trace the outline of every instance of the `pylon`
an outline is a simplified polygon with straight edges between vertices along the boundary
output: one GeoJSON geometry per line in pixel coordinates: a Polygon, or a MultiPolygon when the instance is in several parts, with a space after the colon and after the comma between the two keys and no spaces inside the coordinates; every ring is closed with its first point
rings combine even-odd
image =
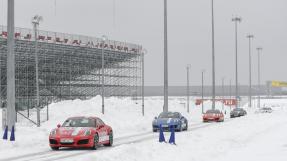
{"type": "Polygon", "coordinates": [[[159,128],[160,130],[159,138],[159,142],[165,142],[165,137],[164,137],[162,125],[160,124],[159,128]]]}
{"type": "Polygon", "coordinates": [[[175,144],[175,131],[174,126],[170,126],[171,135],[170,136],[169,143],[171,144],[175,144]]]}
{"type": "Polygon", "coordinates": [[[10,139],[10,141],[15,141],[15,130],[13,125],[12,127],[10,139]]]}
{"type": "Polygon", "coordinates": [[[7,140],[8,138],[8,126],[6,126],[5,129],[3,137],[3,140],[7,140]]]}

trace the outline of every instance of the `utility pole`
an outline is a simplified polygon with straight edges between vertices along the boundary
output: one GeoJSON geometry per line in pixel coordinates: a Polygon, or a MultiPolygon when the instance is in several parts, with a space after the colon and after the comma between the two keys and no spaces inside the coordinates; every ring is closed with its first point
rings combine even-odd
{"type": "Polygon", "coordinates": [[[215,107],[215,51],[214,36],[214,9],[213,0],[211,0],[212,5],[211,10],[212,8],[212,108],[214,111],[215,107]]]}
{"type": "Polygon", "coordinates": [[[167,0],[164,0],[164,106],[163,110],[164,112],[168,112],[168,48],[167,31],[167,0]]]}
{"type": "MultiPolygon", "coordinates": [[[[238,96],[239,98],[238,93],[238,37],[237,39],[238,35],[237,37],[238,34],[237,29],[238,23],[242,22],[241,21],[241,18],[239,17],[235,17],[233,18],[232,19],[232,20],[235,24],[235,85],[236,83],[235,88],[235,95],[236,101],[237,103],[238,101],[238,96]]],[[[236,107],[238,107],[238,104],[236,103],[236,107]]]]}
{"type": "Polygon", "coordinates": [[[251,90],[252,86],[252,74],[251,67],[252,69],[251,62],[252,64],[251,55],[251,39],[255,38],[254,37],[254,35],[249,34],[250,35],[247,35],[248,40],[249,38],[249,107],[252,107],[252,88],[251,90]]]}
{"type": "Polygon", "coordinates": [[[258,101],[257,106],[259,109],[261,105],[260,104],[260,93],[261,85],[260,87],[261,77],[260,79],[261,75],[261,74],[260,70],[261,72],[260,67],[260,55],[263,48],[262,47],[258,47],[257,49],[258,53],[258,101]]]}
{"type": "Polygon", "coordinates": [[[188,114],[190,111],[189,107],[190,95],[189,97],[190,93],[189,78],[189,71],[191,66],[189,63],[186,68],[187,72],[187,89],[186,87],[187,91],[187,110],[188,114]]]}
{"type": "Polygon", "coordinates": [[[204,112],[204,72],[206,71],[202,70],[201,77],[202,75],[202,84],[201,88],[202,94],[202,115],[204,112]]]}
{"type": "Polygon", "coordinates": [[[36,104],[37,108],[37,127],[40,127],[40,102],[39,85],[39,78],[38,57],[38,27],[41,20],[42,22],[42,17],[37,15],[35,15],[32,20],[32,22],[34,30],[35,47],[35,68],[36,72],[35,70],[36,76],[36,96],[37,106],[36,104]]]}
{"type": "Polygon", "coordinates": [[[14,33],[14,0],[8,0],[8,8],[7,27],[8,31],[7,46],[7,52],[8,50],[7,57],[7,122],[8,130],[11,131],[13,126],[15,127],[16,116],[15,103],[15,54],[14,50],[15,46],[14,33]]]}

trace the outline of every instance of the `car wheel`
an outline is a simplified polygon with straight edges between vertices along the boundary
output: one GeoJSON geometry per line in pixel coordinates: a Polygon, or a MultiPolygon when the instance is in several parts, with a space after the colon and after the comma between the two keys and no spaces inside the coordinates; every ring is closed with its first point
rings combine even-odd
{"type": "Polygon", "coordinates": [[[52,150],[59,150],[59,147],[51,147],[52,150]]]}
{"type": "Polygon", "coordinates": [[[108,144],[104,144],[104,146],[112,146],[113,144],[113,132],[111,131],[109,135],[109,143],[108,144]]]}
{"type": "Polygon", "coordinates": [[[188,129],[188,122],[186,122],[186,126],[185,131],[189,130],[188,129]]]}
{"type": "Polygon", "coordinates": [[[96,150],[99,142],[99,137],[97,133],[96,133],[94,137],[94,144],[92,148],[92,149],[96,150]]]}

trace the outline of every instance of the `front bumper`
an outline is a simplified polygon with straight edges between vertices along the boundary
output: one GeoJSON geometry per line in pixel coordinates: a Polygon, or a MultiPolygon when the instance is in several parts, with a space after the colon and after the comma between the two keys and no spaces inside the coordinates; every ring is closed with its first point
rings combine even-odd
{"type": "Polygon", "coordinates": [[[80,148],[84,148],[93,147],[94,143],[94,137],[92,136],[83,136],[65,137],[58,137],[60,136],[51,137],[50,135],[49,139],[49,143],[50,147],[65,147],[80,148]],[[67,141],[64,141],[65,140],[67,141]]]}
{"type": "Polygon", "coordinates": [[[220,121],[220,118],[218,117],[205,117],[207,118],[203,118],[204,123],[205,122],[214,121],[220,121]]]}
{"type": "MultiPolygon", "coordinates": [[[[178,129],[179,131],[181,127],[180,124],[173,125],[169,125],[163,124],[162,127],[163,131],[169,131],[172,129],[170,128],[174,128],[177,132],[178,129]]],[[[153,125],[153,131],[159,131],[160,129],[159,130],[159,125],[153,125]]]]}

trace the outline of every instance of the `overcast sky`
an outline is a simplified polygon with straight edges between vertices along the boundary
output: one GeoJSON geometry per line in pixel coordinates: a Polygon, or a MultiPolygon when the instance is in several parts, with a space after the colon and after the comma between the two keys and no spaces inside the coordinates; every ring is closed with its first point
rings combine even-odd
{"type": "MultiPolygon", "coordinates": [[[[15,23],[17,27],[31,28],[31,17],[37,14],[43,16],[44,20],[39,27],[44,30],[86,35],[100,37],[104,34],[113,39],[141,44],[148,52],[145,65],[146,85],[163,85],[163,0],[45,0],[15,0],[15,23]]],[[[229,84],[229,79],[235,80],[235,58],[234,23],[230,22],[234,15],[239,15],[243,20],[239,27],[239,44],[238,48],[239,60],[239,84],[248,84],[248,40],[245,36],[249,33],[255,34],[255,38],[252,43],[252,63],[253,83],[257,83],[257,56],[256,47],[260,46],[263,47],[262,64],[262,81],[264,84],[266,80],[278,80],[287,81],[287,62],[287,0],[214,0],[215,16],[215,43],[216,65],[216,83],[221,85],[221,78],[225,77],[229,84]]],[[[169,85],[186,85],[186,64],[191,64],[191,85],[200,85],[201,81],[201,70],[205,69],[206,84],[211,84],[211,0],[168,0],[168,21],[169,65],[169,85]]],[[[0,23],[6,25],[7,23],[7,0],[0,0],[0,23]]]]}

